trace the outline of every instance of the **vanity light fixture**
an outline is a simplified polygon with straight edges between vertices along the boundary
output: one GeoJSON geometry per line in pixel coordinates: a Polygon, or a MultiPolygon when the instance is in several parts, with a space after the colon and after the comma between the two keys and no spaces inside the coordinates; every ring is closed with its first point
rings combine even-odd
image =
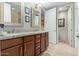
{"type": "Polygon", "coordinates": [[[41,4],[39,2],[38,7],[41,7],[41,4]]]}
{"type": "Polygon", "coordinates": [[[79,3],[77,3],[78,8],[79,7],[79,3]]]}
{"type": "Polygon", "coordinates": [[[15,8],[12,8],[12,10],[15,10],[15,8]]]}
{"type": "Polygon", "coordinates": [[[36,8],[41,7],[41,3],[39,2],[33,2],[36,4],[36,8]]]}
{"type": "Polygon", "coordinates": [[[64,10],[62,9],[64,8],[59,8],[60,11],[64,10]]]}

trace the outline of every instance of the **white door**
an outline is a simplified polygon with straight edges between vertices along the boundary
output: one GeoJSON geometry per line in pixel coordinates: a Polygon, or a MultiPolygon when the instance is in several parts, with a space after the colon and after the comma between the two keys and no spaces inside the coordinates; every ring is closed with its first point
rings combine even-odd
{"type": "Polygon", "coordinates": [[[75,40],[75,47],[77,51],[78,57],[79,55],[79,38],[76,36],[79,35],[79,3],[76,3],[75,6],[75,10],[74,8],[75,12],[75,25],[74,23],[75,27],[75,36],[74,34],[75,40]]]}
{"type": "Polygon", "coordinates": [[[70,7],[68,11],[68,37],[69,43],[72,47],[72,40],[73,42],[72,37],[72,29],[73,31],[72,26],[72,19],[73,21],[72,17],[73,19],[72,14],[72,7],[70,7]]]}
{"type": "Polygon", "coordinates": [[[49,42],[56,44],[56,40],[57,42],[56,37],[56,31],[57,33],[56,26],[56,8],[52,8],[54,9],[51,9],[45,12],[45,30],[48,31],[49,31],[49,42]]]}

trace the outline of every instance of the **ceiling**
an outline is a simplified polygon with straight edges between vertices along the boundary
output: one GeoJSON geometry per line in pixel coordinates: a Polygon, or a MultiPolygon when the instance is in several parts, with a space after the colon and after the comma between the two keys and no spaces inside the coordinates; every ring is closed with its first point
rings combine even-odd
{"type": "Polygon", "coordinates": [[[45,10],[52,9],[50,8],[62,6],[67,4],[71,2],[47,2],[45,3],[41,3],[43,8],[45,8],[45,10]]]}

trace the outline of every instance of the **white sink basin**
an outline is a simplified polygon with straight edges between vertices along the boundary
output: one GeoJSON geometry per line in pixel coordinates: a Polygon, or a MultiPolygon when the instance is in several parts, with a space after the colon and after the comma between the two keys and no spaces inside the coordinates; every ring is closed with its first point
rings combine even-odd
{"type": "Polygon", "coordinates": [[[25,32],[13,33],[4,33],[1,35],[0,36],[1,36],[10,37],[8,36],[14,37],[18,36],[22,35],[20,36],[25,35],[29,35],[33,34],[40,33],[40,31],[36,32],[25,32]]]}
{"type": "Polygon", "coordinates": [[[12,36],[21,35],[23,33],[12,33],[5,35],[6,36],[12,36]]]}
{"type": "Polygon", "coordinates": [[[1,35],[0,36],[15,36],[20,34],[18,33],[13,33],[7,34],[9,33],[4,34],[4,33],[1,35]]]}

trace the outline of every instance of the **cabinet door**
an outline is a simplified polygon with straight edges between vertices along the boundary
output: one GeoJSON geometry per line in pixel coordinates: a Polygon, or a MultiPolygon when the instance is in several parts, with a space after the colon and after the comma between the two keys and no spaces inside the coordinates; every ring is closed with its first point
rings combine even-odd
{"type": "Polygon", "coordinates": [[[22,46],[18,45],[20,46],[15,46],[1,51],[1,55],[4,56],[22,56],[23,52],[22,53],[23,49],[22,46]]]}
{"type": "Polygon", "coordinates": [[[34,56],[34,40],[24,43],[24,56],[34,56]]]}
{"type": "Polygon", "coordinates": [[[46,37],[45,39],[45,34],[41,34],[41,52],[45,51],[45,41],[46,37]]]}
{"type": "Polygon", "coordinates": [[[48,32],[46,34],[46,38],[45,42],[46,48],[48,47],[49,43],[48,32]]]}

